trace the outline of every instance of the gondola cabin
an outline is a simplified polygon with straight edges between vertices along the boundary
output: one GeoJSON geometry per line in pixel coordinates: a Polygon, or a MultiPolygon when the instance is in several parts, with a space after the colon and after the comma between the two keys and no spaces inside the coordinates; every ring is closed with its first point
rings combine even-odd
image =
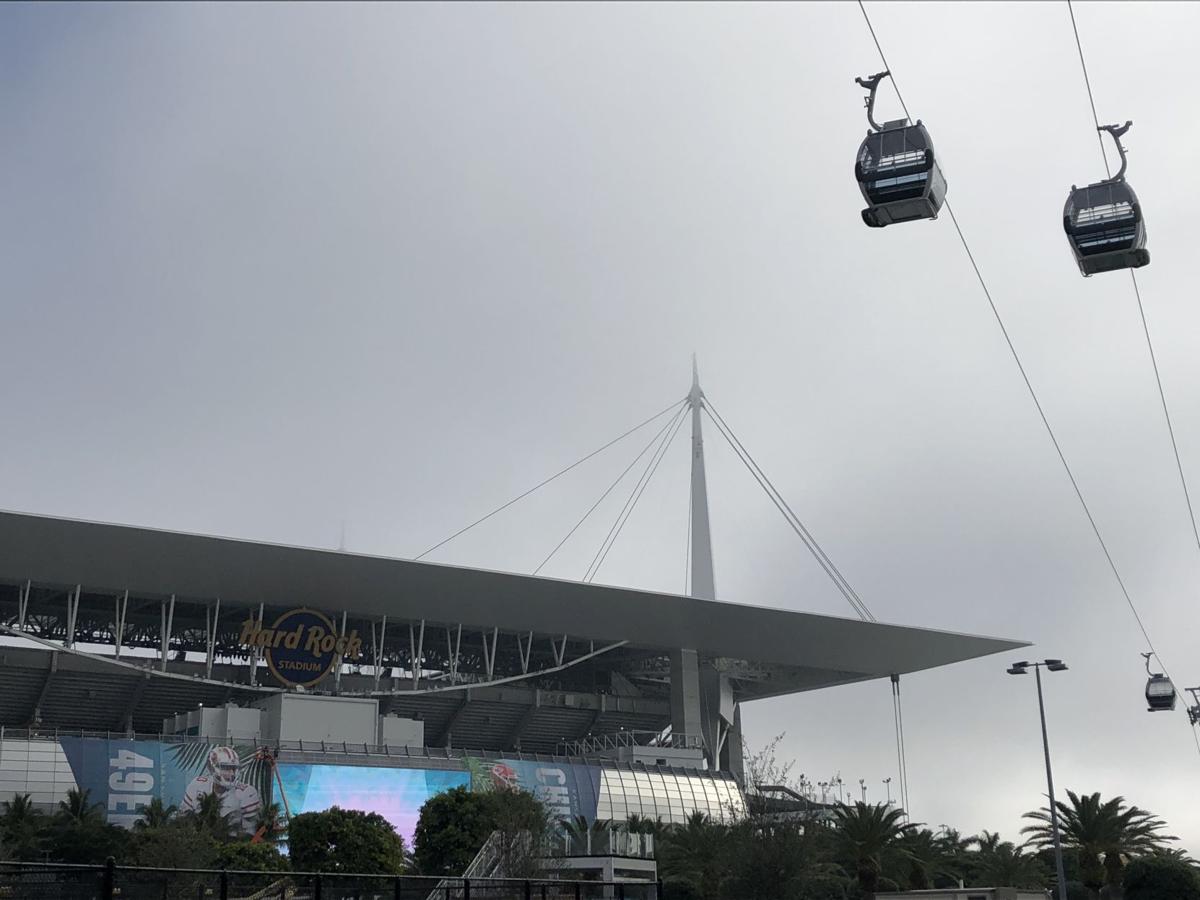
{"type": "Polygon", "coordinates": [[[1148,706],[1148,711],[1154,712],[1159,711],[1170,711],[1175,708],[1177,696],[1173,683],[1163,674],[1154,674],[1149,679],[1146,686],[1145,696],[1148,706]]]}
{"type": "Polygon", "coordinates": [[[1072,186],[1064,208],[1063,225],[1079,269],[1085,277],[1104,272],[1143,267],[1151,261],[1146,247],[1146,231],[1142,210],[1135,192],[1125,179],[1127,164],[1126,152],[1120,139],[1133,124],[1129,121],[1122,126],[1108,125],[1099,127],[1099,131],[1108,132],[1115,142],[1121,161],[1120,171],[1108,179],[1081,188],[1072,186]]]}
{"type": "Polygon", "coordinates": [[[1142,267],[1150,262],[1149,250],[1145,249],[1146,231],[1141,209],[1136,194],[1126,182],[1112,180],[1081,187],[1072,187],[1064,208],[1063,224],[1081,273],[1086,276],[1121,269],[1142,267]]]}
{"type": "Polygon", "coordinates": [[[900,222],[936,218],[945,198],[946,182],[936,162],[933,146],[928,132],[920,121],[910,125],[907,119],[884,123],[880,130],[868,133],[860,146],[855,167],[855,176],[868,207],[862,211],[863,222],[872,227],[881,227],[900,222]]]}

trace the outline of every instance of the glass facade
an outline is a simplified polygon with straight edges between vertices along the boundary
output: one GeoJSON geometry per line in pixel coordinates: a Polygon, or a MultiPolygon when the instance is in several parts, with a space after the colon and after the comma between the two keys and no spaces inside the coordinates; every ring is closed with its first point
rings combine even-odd
{"type": "Polygon", "coordinates": [[[622,822],[634,815],[650,819],[660,819],[669,823],[684,823],[694,812],[702,812],[717,820],[725,820],[745,814],[745,802],[736,782],[726,776],[706,772],[614,767],[605,766],[601,771],[601,783],[596,818],[622,822]]]}

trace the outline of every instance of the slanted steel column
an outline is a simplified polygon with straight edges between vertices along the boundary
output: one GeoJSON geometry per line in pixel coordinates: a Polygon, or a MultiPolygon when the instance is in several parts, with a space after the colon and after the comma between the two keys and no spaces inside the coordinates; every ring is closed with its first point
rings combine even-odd
{"type": "Polygon", "coordinates": [[[212,610],[206,605],[206,647],[205,678],[211,678],[215,652],[220,606],[220,598],[218,597],[212,610]]]}
{"type": "MultiPolygon", "coordinates": [[[[256,644],[251,650],[249,660],[250,665],[249,682],[251,686],[257,685],[257,672],[259,656],[259,649],[256,644]]],[[[258,620],[258,626],[261,631],[263,625],[264,615],[264,604],[260,602],[260,608],[258,620]]]]}
{"type": "Polygon", "coordinates": [[[116,599],[116,603],[115,616],[116,620],[115,647],[115,658],[120,659],[126,622],[129,591],[126,589],[122,597],[116,599]]]}
{"type": "Polygon", "coordinates": [[[169,602],[164,601],[160,607],[161,624],[160,633],[161,640],[160,663],[160,670],[164,672],[167,670],[167,664],[170,639],[173,627],[173,618],[175,602],[175,594],[171,594],[169,602]]]}
{"type": "Polygon", "coordinates": [[[413,690],[418,690],[420,674],[422,669],[423,649],[425,630],[425,622],[423,618],[419,624],[419,629],[415,635],[411,621],[409,625],[410,643],[410,664],[413,690]]]}
{"type": "MultiPolygon", "coordinates": [[[[338,654],[335,661],[334,670],[334,692],[338,693],[340,689],[340,684],[344,659],[344,655],[338,654]]],[[[341,621],[340,637],[345,637],[347,625],[347,612],[343,610],[341,621]]]]}
{"type": "Polygon", "coordinates": [[[384,656],[384,645],[386,634],[387,615],[383,615],[377,640],[375,626],[372,622],[372,658],[374,674],[374,689],[378,692],[381,678],[382,661],[384,656]]]}
{"type": "Polygon", "coordinates": [[[29,600],[31,592],[31,580],[27,580],[23,588],[19,589],[18,602],[18,629],[24,631],[27,617],[29,600]]]}
{"type": "Polygon", "coordinates": [[[64,646],[68,649],[73,648],[75,640],[75,634],[81,591],[81,585],[77,584],[73,592],[68,591],[67,602],[67,615],[66,632],[64,646]]]}

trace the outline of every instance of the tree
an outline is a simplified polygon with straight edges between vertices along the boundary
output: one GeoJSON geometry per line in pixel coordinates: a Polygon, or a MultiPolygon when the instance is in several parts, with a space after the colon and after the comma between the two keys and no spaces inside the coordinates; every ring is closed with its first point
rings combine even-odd
{"type": "Polygon", "coordinates": [[[669,830],[657,852],[660,874],[664,881],[686,885],[692,895],[703,900],[716,900],[719,896],[722,878],[726,875],[726,850],[728,846],[724,827],[713,822],[705,813],[697,812],[688,817],[687,823],[669,830]]]}
{"type": "Polygon", "coordinates": [[[1195,868],[1185,862],[1164,854],[1156,854],[1132,860],[1125,869],[1123,881],[1125,900],[1200,900],[1200,879],[1195,868]]]}
{"type": "Polygon", "coordinates": [[[70,789],[65,800],[59,802],[59,807],[51,822],[48,835],[50,855],[57,861],[79,864],[100,864],[109,856],[120,856],[128,841],[128,833],[123,829],[107,824],[98,804],[90,804],[90,792],[85,789],[70,789]]]}
{"type": "Polygon", "coordinates": [[[221,797],[215,792],[209,792],[200,796],[195,809],[185,813],[179,818],[194,830],[209,837],[217,844],[231,840],[235,834],[236,827],[231,820],[229,815],[222,811],[221,797]]]}
{"type": "Polygon", "coordinates": [[[884,854],[895,847],[902,836],[914,828],[902,821],[905,814],[902,810],[882,804],[870,805],[857,801],[853,806],[841,805],[834,810],[835,827],[834,840],[837,852],[855,874],[861,891],[870,894],[876,892],[883,865],[884,854]]]}
{"type": "Polygon", "coordinates": [[[948,876],[952,885],[957,879],[951,875],[944,844],[931,830],[914,827],[905,831],[892,844],[892,855],[897,863],[896,870],[903,875],[903,879],[910,890],[928,890],[939,876],[948,876]]]}
{"type": "Polygon", "coordinates": [[[459,877],[464,872],[486,841],[492,830],[491,811],[487,793],[474,792],[463,786],[436,794],[421,806],[413,840],[413,864],[421,875],[459,877]]]}
{"type": "Polygon", "coordinates": [[[721,885],[721,896],[730,900],[845,900],[847,880],[841,869],[827,861],[827,829],[809,822],[789,821],[769,821],[764,819],[746,818],[723,828],[725,878],[721,885]]]}
{"type": "Polygon", "coordinates": [[[162,827],[173,817],[177,810],[175,806],[166,806],[161,798],[155,797],[143,809],[142,816],[134,825],[134,830],[141,830],[162,827]]]}
{"type": "Polygon", "coordinates": [[[289,827],[289,848],[292,864],[297,870],[373,874],[402,874],[405,862],[404,841],[387,820],[377,813],[367,813],[355,810],[344,810],[336,806],[322,812],[303,813],[292,818],[289,827]]]}
{"type": "Polygon", "coordinates": [[[995,839],[981,842],[978,856],[970,882],[970,886],[987,887],[1039,888],[1048,882],[1050,874],[1040,859],[1009,842],[999,840],[999,835],[984,832],[985,837],[995,839]]]}
{"type": "Polygon", "coordinates": [[[155,868],[178,869],[202,869],[215,867],[218,845],[210,834],[196,829],[192,823],[182,818],[177,818],[160,825],[136,829],[132,835],[126,860],[133,865],[155,868]]]}
{"type": "Polygon", "coordinates": [[[278,803],[266,803],[261,806],[254,825],[254,842],[274,845],[283,841],[286,836],[287,827],[281,815],[281,809],[278,803]]]}
{"type": "MultiPolygon", "coordinates": [[[[1150,852],[1177,838],[1160,833],[1166,823],[1146,811],[1127,804],[1121,796],[1102,802],[1099,793],[1080,795],[1067,791],[1069,802],[1056,801],[1063,844],[1077,850],[1082,881],[1090,889],[1098,892],[1103,885],[1118,886],[1121,882],[1125,858],[1150,852]]],[[[1030,843],[1040,847],[1050,847],[1053,843],[1051,816],[1047,807],[1024,815],[1035,823],[1022,829],[1022,833],[1031,835],[1030,843]]]]}
{"type": "Polygon", "coordinates": [[[215,865],[222,869],[238,871],[287,871],[290,867],[288,858],[282,855],[276,847],[267,843],[252,843],[248,841],[238,841],[221,844],[216,851],[215,865]]]}
{"type": "Polygon", "coordinates": [[[14,794],[13,799],[3,804],[3,812],[0,816],[0,841],[7,856],[23,861],[35,861],[41,858],[43,815],[33,804],[29,794],[14,794]]]}

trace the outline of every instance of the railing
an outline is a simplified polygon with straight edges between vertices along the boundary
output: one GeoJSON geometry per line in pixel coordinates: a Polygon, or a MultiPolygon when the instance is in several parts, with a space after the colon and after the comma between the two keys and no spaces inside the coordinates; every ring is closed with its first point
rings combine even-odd
{"type": "Polygon", "coordinates": [[[428,900],[561,900],[662,900],[661,886],[654,882],[612,882],[551,879],[466,878],[442,879],[431,877],[305,872],[263,872],[184,869],[159,869],[119,866],[111,862],[104,866],[0,862],[0,897],[23,900],[146,900],[162,898],[211,898],[215,900],[428,900]]]}
{"type": "Polygon", "coordinates": [[[703,750],[705,746],[703,736],[678,733],[663,733],[658,731],[627,730],[603,735],[585,737],[578,740],[559,743],[559,748],[566,748],[568,756],[584,756],[602,754],[635,747],[703,750]]]}

